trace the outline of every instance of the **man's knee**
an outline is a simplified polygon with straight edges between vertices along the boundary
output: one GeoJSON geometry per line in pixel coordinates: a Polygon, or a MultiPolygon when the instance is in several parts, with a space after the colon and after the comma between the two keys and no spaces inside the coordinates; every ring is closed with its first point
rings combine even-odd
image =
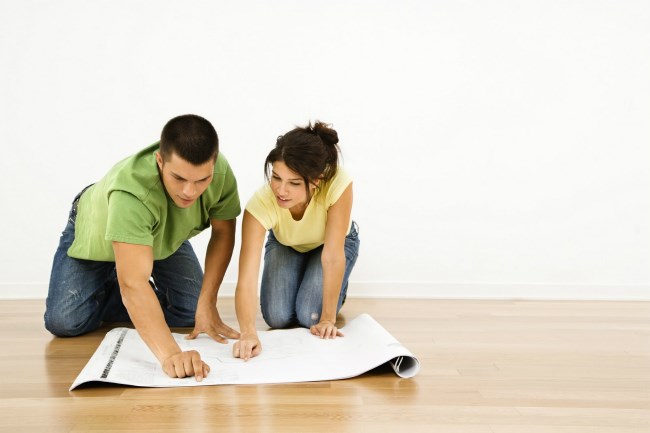
{"type": "Polygon", "coordinates": [[[79,320],[75,320],[75,318],[70,315],[47,311],[46,312],[44,318],[45,324],[45,328],[54,335],[60,337],[72,337],[81,335],[91,331],[93,329],[88,329],[87,322],[79,320]]]}

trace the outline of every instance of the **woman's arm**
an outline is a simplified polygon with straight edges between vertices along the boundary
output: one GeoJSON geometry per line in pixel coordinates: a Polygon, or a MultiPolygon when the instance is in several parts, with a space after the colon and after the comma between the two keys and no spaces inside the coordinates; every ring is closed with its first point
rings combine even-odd
{"type": "Polygon", "coordinates": [[[261,351],[261,344],[258,338],[255,326],[255,321],[258,302],[257,289],[261,255],[266,232],[263,226],[249,212],[245,210],[242,225],[242,238],[239,262],[239,271],[235,297],[236,313],[240,328],[240,339],[233,347],[233,356],[245,360],[258,355],[261,351]]]}
{"type": "Polygon", "coordinates": [[[337,309],[346,263],[345,251],[344,249],[346,236],[348,232],[353,200],[352,183],[344,191],[338,200],[329,208],[325,233],[325,240],[321,258],[323,271],[323,304],[319,323],[311,327],[312,334],[325,338],[334,338],[343,334],[335,327],[337,309]]]}

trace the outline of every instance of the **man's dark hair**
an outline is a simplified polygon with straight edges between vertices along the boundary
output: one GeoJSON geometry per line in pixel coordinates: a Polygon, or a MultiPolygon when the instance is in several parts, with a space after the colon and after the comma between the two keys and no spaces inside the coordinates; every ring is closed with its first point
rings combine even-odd
{"type": "Polygon", "coordinates": [[[216,131],[210,122],[200,116],[191,114],[176,117],[168,121],[162,130],[160,142],[160,152],[164,161],[168,161],[173,152],[183,159],[194,165],[200,165],[206,163],[211,159],[215,160],[218,154],[218,137],[216,131]]]}

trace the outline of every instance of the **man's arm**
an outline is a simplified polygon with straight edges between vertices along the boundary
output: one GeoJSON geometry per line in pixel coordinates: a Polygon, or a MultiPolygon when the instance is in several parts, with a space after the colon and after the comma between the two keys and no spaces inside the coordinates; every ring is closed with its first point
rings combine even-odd
{"type": "Polygon", "coordinates": [[[238,339],[240,334],[222,322],[216,306],[219,289],[232,256],[235,240],[236,219],[222,220],[211,219],[211,237],[207,249],[205,263],[205,272],[197,307],[194,330],[187,338],[194,339],[201,333],[206,333],[218,342],[227,343],[226,338],[238,339]]]}
{"type": "Polygon", "coordinates": [[[149,246],[129,244],[120,242],[113,242],[117,274],[123,302],[136,329],[143,340],[159,361],[165,373],[171,377],[178,377],[195,376],[198,382],[209,373],[209,366],[202,361],[198,352],[194,351],[182,352],[180,348],[172,336],[157,298],[148,282],[152,272],[153,264],[153,250],[149,246]]]}

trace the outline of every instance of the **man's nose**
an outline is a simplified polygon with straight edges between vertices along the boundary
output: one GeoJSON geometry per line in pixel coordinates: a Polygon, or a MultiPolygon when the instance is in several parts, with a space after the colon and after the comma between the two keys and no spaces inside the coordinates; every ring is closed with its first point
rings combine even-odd
{"type": "Polygon", "coordinates": [[[191,182],[187,182],[189,183],[186,183],[183,189],[183,193],[186,197],[193,198],[196,193],[196,189],[195,185],[191,182]]]}

